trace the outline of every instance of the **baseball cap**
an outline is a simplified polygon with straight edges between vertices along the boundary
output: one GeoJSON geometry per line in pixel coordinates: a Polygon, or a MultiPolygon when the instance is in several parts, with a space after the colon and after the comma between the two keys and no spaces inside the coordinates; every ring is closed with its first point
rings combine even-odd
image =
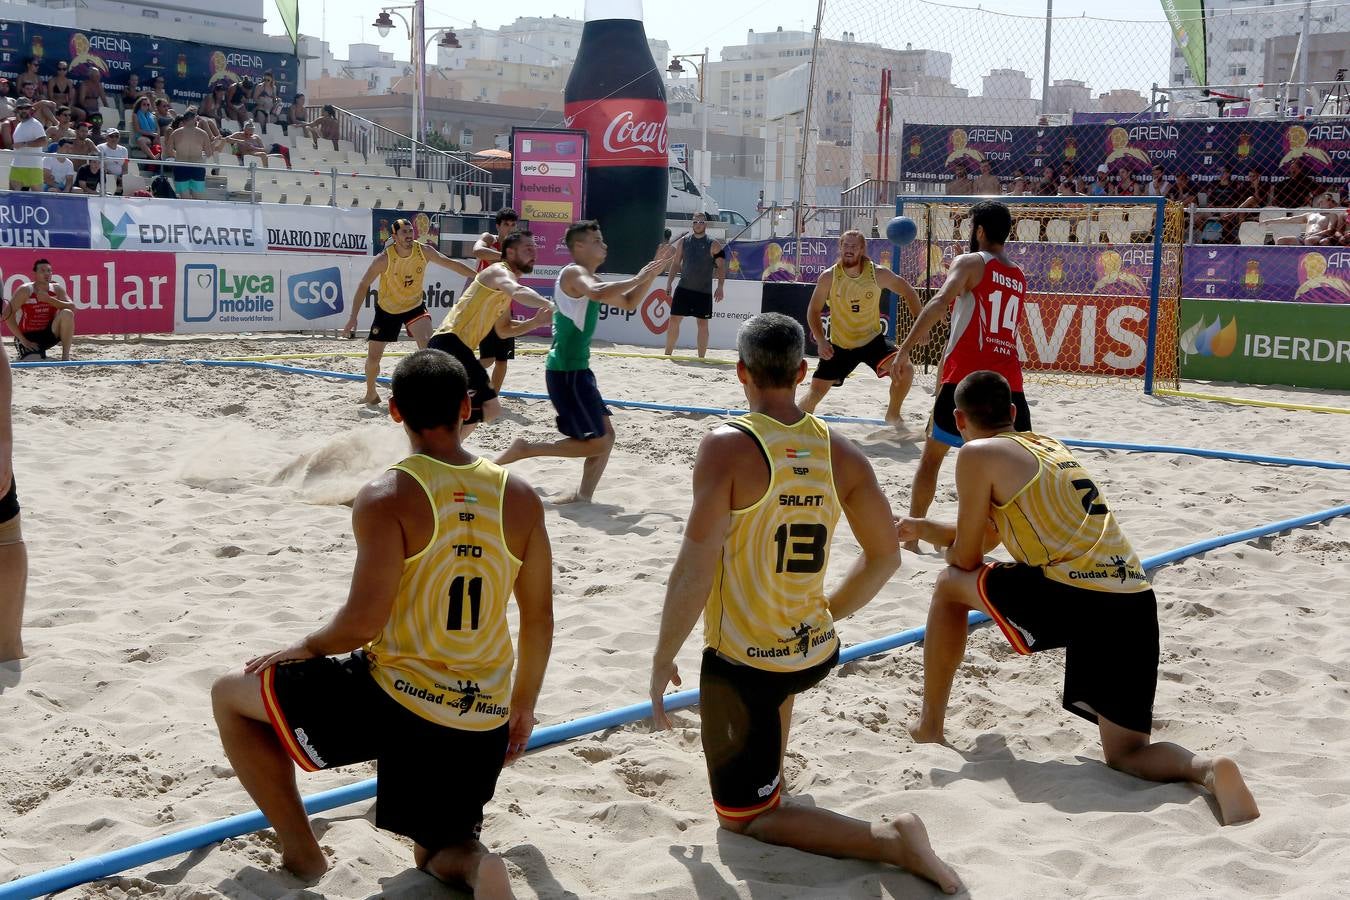
{"type": "Polygon", "coordinates": [[[29,108],[34,105],[32,99],[25,97],[18,97],[15,103],[16,108],[29,108]]]}
{"type": "Polygon", "coordinates": [[[104,137],[121,134],[117,128],[110,127],[105,129],[104,129],[102,133],[104,137]]]}
{"type": "Polygon", "coordinates": [[[1099,173],[1109,173],[1109,167],[1103,163],[1098,166],[1096,170],[1099,173]]]}

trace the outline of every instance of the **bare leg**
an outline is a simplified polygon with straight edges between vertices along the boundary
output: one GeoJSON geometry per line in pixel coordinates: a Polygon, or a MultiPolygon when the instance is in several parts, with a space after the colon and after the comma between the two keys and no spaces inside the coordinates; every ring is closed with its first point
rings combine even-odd
{"type": "Polygon", "coordinates": [[[669,322],[666,334],[665,355],[668,356],[673,355],[675,349],[678,342],[678,338],[683,318],[682,316],[672,316],[669,322]]]}
{"type": "Polygon", "coordinates": [[[282,746],[268,720],[262,701],[259,676],[237,674],[222,677],[211,687],[213,710],[226,754],[240,781],[273,827],[282,846],[282,864],[299,878],[309,881],[316,879],[327,870],[328,863],[314,835],[303,807],[296,780],[294,764],[282,746]]]}
{"type": "Polygon", "coordinates": [[[426,316],[415,321],[409,324],[408,330],[415,341],[419,349],[425,349],[433,332],[432,321],[430,317],[426,316]]]}
{"type": "Polygon", "coordinates": [[[414,845],[414,858],[417,866],[443,882],[454,886],[467,885],[475,898],[514,898],[505,862],[498,856],[489,852],[480,841],[472,841],[440,849],[433,854],[419,845],[414,845]]]}
{"type": "Polygon", "coordinates": [[[71,357],[71,349],[74,332],[74,314],[69,310],[59,310],[53,324],[53,329],[60,338],[62,347],[62,359],[68,361],[71,357]]]}
{"type": "Polygon", "coordinates": [[[914,376],[914,366],[907,361],[902,360],[897,356],[890,369],[890,376],[889,401],[885,419],[887,423],[898,427],[902,426],[901,407],[911,388],[914,376]]]}
{"type": "Polygon", "coordinates": [[[371,340],[368,343],[368,350],[364,368],[366,389],[363,397],[359,402],[363,405],[378,405],[381,401],[376,387],[381,361],[387,342],[371,340]]]}
{"type": "Polygon", "coordinates": [[[929,436],[925,442],[921,458],[912,483],[909,513],[910,517],[921,518],[925,516],[935,496],[938,476],[943,460],[950,449],[948,445],[929,436]]]}
{"type": "Polygon", "coordinates": [[[968,572],[949,567],[939,575],[928,614],[924,644],[924,666],[923,699],[919,721],[909,729],[913,738],[920,743],[944,743],[945,716],[955,675],[965,652],[968,633],[968,613],[970,609],[987,610],[978,593],[978,571],[968,572]]]}
{"type": "Polygon", "coordinates": [[[700,359],[705,358],[709,342],[709,320],[705,319],[698,319],[696,324],[697,328],[697,352],[700,359]]]}
{"type": "Polygon", "coordinates": [[[0,545],[0,663],[25,658],[25,653],[22,641],[22,621],[28,573],[28,562],[26,546],[22,539],[20,515],[0,525],[0,536],[5,542],[0,545]]]}
{"type": "Polygon", "coordinates": [[[1236,764],[1226,757],[1198,757],[1190,750],[1170,742],[1151,743],[1148,734],[1127,729],[1099,717],[1099,726],[1106,763],[1113,768],[1142,779],[1155,782],[1189,781],[1210,790],[1219,805],[1222,824],[1229,825],[1250,821],[1260,816],[1258,807],[1236,764]]]}
{"type": "Polygon", "coordinates": [[[605,422],[606,432],[603,437],[586,440],[567,438],[552,442],[532,443],[518,438],[494,461],[499,465],[505,465],[524,459],[542,456],[585,459],[580,486],[576,494],[560,499],[559,503],[578,502],[590,502],[610,455],[614,440],[614,432],[607,416],[605,422]]]}
{"type": "Polygon", "coordinates": [[[798,405],[804,412],[814,413],[818,404],[833,386],[833,382],[827,379],[812,378],[808,390],[798,405]]]}
{"type": "Polygon", "coordinates": [[[508,368],[508,359],[500,359],[495,361],[491,375],[491,384],[494,392],[500,392],[504,384],[508,368]]]}

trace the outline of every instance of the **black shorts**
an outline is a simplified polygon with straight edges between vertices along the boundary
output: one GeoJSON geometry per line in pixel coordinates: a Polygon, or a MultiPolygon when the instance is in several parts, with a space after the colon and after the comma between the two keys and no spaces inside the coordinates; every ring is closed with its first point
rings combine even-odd
{"type": "Polygon", "coordinates": [[[700,319],[712,319],[713,301],[712,294],[685,288],[682,284],[675,288],[671,304],[671,316],[684,317],[692,317],[700,319]]]}
{"type": "Polygon", "coordinates": [[[206,166],[181,165],[174,165],[172,172],[173,181],[177,184],[188,182],[204,182],[206,177],[206,166]]]}
{"type": "Polygon", "coordinates": [[[896,352],[896,346],[888,341],[884,334],[879,334],[866,344],[855,348],[842,348],[831,343],[835,354],[829,359],[820,359],[813,375],[813,379],[830,380],[838,387],[858,365],[864,364],[879,377],[888,377],[891,363],[896,352]]]}
{"type": "Polygon", "coordinates": [[[479,359],[507,360],[515,358],[516,342],[515,338],[500,338],[494,329],[484,337],[479,346],[479,359]]]}
{"type": "Polygon", "coordinates": [[[483,420],[482,406],[498,395],[491,387],[489,375],[479,360],[478,355],[468,348],[458,336],[451,333],[433,334],[427,348],[440,350],[449,354],[462,364],[466,372],[471,403],[471,413],[465,424],[479,423],[483,420]]]}
{"type": "MultiPolygon", "coordinates": [[[[957,383],[942,383],[936,398],[930,420],[930,436],[935,440],[954,448],[960,448],[964,442],[959,433],[955,420],[955,402],[954,397],[957,383]]],[[[1016,408],[1016,415],[1013,424],[1015,431],[1028,432],[1032,430],[1030,413],[1024,393],[1013,391],[1011,395],[1013,404],[1016,408]]]]}
{"type": "Polygon", "coordinates": [[[304,770],[311,771],[375,760],[379,770],[375,814],[377,827],[403,835],[431,851],[479,838],[485,805],[491,798],[508,748],[508,725],[488,731],[470,731],[439,725],[409,710],[387,694],[372,677],[365,654],[358,652],[344,658],[324,657],[277,665],[262,673],[262,697],[271,723],[291,758],[304,770]]]}
{"type": "MultiPolygon", "coordinates": [[[[368,339],[381,342],[393,342],[399,340],[400,333],[407,326],[424,317],[430,319],[430,315],[424,303],[410,310],[400,313],[390,313],[376,303],[375,313],[368,339]]],[[[411,331],[409,327],[408,332],[411,337],[411,331]]]]}
{"type": "Polygon", "coordinates": [[[11,477],[11,484],[8,490],[0,500],[0,524],[7,523],[20,514],[20,507],[17,495],[15,478],[11,477]]]}
{"type": "Polygon", "coordinates": [[[1159,637],[1155,596],[1151,588],[1137,593],[1111,593],[1070,586],[1046,577],[1040,568],[1018,563],[987,564],[979,576],[980,595],[1013,648],[1023,654],[1066,647],[1065,676],[1062,702],[1065,709],[1096,724],[1100,716],[1121,727],[1145,734],[1152,732],[1152,714],[1159,659],[1159,637]]]}
{"type": "Polygon", "coordinates": [[[824,663],[795,672],[768,671],[729,661],[709,647],[703,653],[700,680],[700,707],[702,743],[716,812],[725,818],[748,821],[778,806],[781,792],[780,773],[783,752],[780,707],[790,697],[817,685],[838,662],[838,647],[824,663]]]}
{"type": "MultiPolygon", "coordinates": [[[[62,339],[53,331],[51,323],[43,329],[36,331],[27,331],[23,332],[24,337],[31,343],[37,346],[39,355],[45,358],[47,350],[59,344],[62,339]]],[[[22,355],[33,352],[18,343],[16,338],[15,343],[16,353],[22,360],[22,355]]]]}
{"type": "Polygon", "coordinates": [[[558,431],[568,437],[580,440],[589,440],[602,437],[606,434],[605,419],[611,414],[599,393],[594,374],[589,370],[554,371],[546,369],[545,376],[547,393],[557,414],[556,419],[558,431]]]}

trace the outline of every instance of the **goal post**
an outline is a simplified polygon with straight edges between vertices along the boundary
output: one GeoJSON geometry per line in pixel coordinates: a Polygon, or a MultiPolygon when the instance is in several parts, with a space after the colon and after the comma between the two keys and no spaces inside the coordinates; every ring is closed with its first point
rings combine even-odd
{"type": "MultiPolygon", "coordinates": [[[[925,302],[937,294],[955,257],[969,250],[971,207],[985,200],[997,200],[1009,206],[1014,222],[1006,247],[1007,257],[1024,271],[1027,296],[1011,300],[1021,305],[1017,344],[1028,379],[1086,386],[1105,383],[1140,384],[1147,395],[1156,387],[1177,389],[1179,377],[1178,327],[1181,285],[1183,210],[1180,204],[1156,197],[1068,196],[972,196],[898,195],[895,211],[916,221],[917,238],[891,256],[891,269],[912,284],[925,302]]],[[[937,366],[949,329],[944,319],[925,347],[915,349],[914,360],[917,365],[937,366]]],[[[889,326],[902,336],[913,322],[907,310],[891,298],[889,326]]]]}

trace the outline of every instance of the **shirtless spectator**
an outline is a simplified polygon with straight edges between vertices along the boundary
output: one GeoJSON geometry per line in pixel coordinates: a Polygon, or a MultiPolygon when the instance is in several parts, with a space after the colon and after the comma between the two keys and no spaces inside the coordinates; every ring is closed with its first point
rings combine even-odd
{"type": "MultiPolygon", "coordinates": [[[[74,127],[75,136],[68,152],[75,157],[87,157],[95,155],[97,151],[95,142],[90,138],[90,123],[85,121],[77,123],[74,127]]],[[[80,165],[87,160],[80,160],[80,165]]]]}
{"type": "Polygon", "coordinates": [[[190,108],[181,118],[179,126],[169,134],[164,143],[164,154],[166,158],[171,154],[175,163],[172,170],[175,189],[180,198],[195,199],[205,199],[206,157],[215,153],[219,145],[199,123],[199,117],[194,109],[190,108]]]}
{"type": "Polygon", "coordinates": [[[294,126],[301,129],[306,125],[306,115],[305,96],[302,92],[295,96],[291,105],[286,107],[279,120],[284,136],[289,136],[289,127],[294,126]]]}
{"type": "Polygon", "coordinates": [[[56,73],[46,84],[46,98],[60,106],[73,107],[75,100],[76,84],[68,78],[68,62],[62,61],[57,64],[56,73]]]}
{"type": "Polygon", "coordinates": [[[7,119],[13,116],[15,111],[14,102],[16,98],[10,95],[10,81],[6,78],[0,76],[0,119],[7,119]]]}
{"type": "Polygon", "coordinates": [[[211,87],[210,91],[203,97],[200,109],[200,114],[202,118],[211,120],[216,126],[218,131],[222,131],[222,125],[227,111],[226,84],[218,83],[211,87]]]}
{"type": "Polygon", "coordinates": [[[94,128],[102,124],[102,107],[111,105],[101,78],[101,71],[95,66],[90,66],[86,80],[78,86],[75,107],[79,117],[76,121],[89,121],[94,128]]]}
{"type": "Polygon", "coordinates": [[[233,145],[234,151],[241,165],[245,163],[245,157],[252,157],[260,159],[264,168],[269,168],[268,155],[261,137],[254,133],[254,124],[252,120],[246,120],[241,131],[225,136],[223,140],[233,145]]]}
{"type": "Polygon", "coordinates": [[[253,91],[253,99],[256,109],[256,115],[261,134],[266,135],[269,122],[275,120],[275,112],[278,101],[278,89],[275,83],[273,73],[268,69],[263,75],[253,91]]]}
{"type": "Polygon", "coordinates": [[[1312,198],[1320,191],[1319,184],[1306,174],[1301,160],[1295,159],[1290,162],[1287,177],[1282,181],[1277,183],[1274,188],[1275,206],[1287,209],[1292,209],[1312,205],[1312,198]]]}
{"type": "Polygon", "coordinates": [[[140,84],[139,74],[134,73],[127,74],[127,81],[121,94],[122,106],[123,110],[134,109],[144,90],[140,84]]]}
{"type": "Polygon", "coordinates": [[[1317,196],[1314,202],[1316,210],[1301,214],[1265,220],[1265,224],[1305,224],[1303,236],[1279,236],[1274,243],[1280,245],[1305,245],[1314,246],[1337,245],[1341,244],[1345,223],[1345,218],[1343,213],[1334,209],[1336,200],[1335,194],[1327,192],[1317,196]]]}
{"type": "Polygon", "coordinates": [[[66,106],[59,106],[55,112],[55,123],[49,123],[47,135],[51,143],[56,143],[63,139],[75,140],[76,135],[72,122],[72,114],[70,108],[66,106]]]}
{"type": "Polygon", "coordinates": [[[147,92],[151,97],[153,101],[163,100],[168,102],[169,100],[165,85],[165,79],[161,76],[157,76],[152,79],[151,84],[147,92]]]}
{"type": "Polygon", "coordinates": [[[319,139],[330,140],[334,150],[338,151],[339,127],[335,108],[331,105],[325,105],[321,116],[303,125],[304,134],[312,139],[314,149],[318,149],[319,139]]]}
{"type": "Polygon", "coordinates": [[[34,93],[27,95],[32,100],[44,96],[42,79],[38,72],[39,62],[36,58],[30,57],[24,60],[23,70],[15,80],[15,87],[18,92],[19,96],[24,96],[24,87],[32,84],[34,93]]]}

